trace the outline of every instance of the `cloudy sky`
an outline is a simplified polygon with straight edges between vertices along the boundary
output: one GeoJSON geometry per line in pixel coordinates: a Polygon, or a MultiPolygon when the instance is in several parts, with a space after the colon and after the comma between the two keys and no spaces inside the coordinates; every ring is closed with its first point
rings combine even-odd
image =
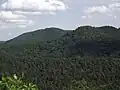
{"type": "Polygon", "coordinates": [[[58,27],[64,29],[74,29],[78,27],[78,26],[85,25],[99,26],[104,25],[111,25],[116,27],[120,27],[120,17],[119,19],[120,13],[120,0],[0,0],[0,41],[3,40],[7,40],[17,36],[21,34],[22,33],[35,30],[39,28],[39,29],[49,27],[58,27]]]}

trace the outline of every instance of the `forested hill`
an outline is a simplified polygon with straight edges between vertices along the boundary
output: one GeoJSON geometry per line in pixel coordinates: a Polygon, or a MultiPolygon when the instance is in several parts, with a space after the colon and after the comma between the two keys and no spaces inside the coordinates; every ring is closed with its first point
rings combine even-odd
{"type": "MultiPolygon", "coordinates": [[[[39,53],[40,56],[53,56],[57,57],[62,56],[69,56],[78,55],[82,56],[86,55],[99,56],[118,56],[120,52],[120,30],[111,26],[96,27],[86,26],[82,26],[80,27],[79,27],[75,30],[67,32],[63,31],[62,35],[60,36],[59,34],[59,38],[55,40],[49,41],[44,40],[41,42],[39,38],[36,40],[33,40],[37,42],[35,44],[32,40],[32,39],[28,39],[32,41],[30,43],[32,44],[26,43],[28,38],[33,38],[31,37],[25,38],[25,42],[23,41],[21,41],[17,38],[21,38],[23,36],[18,37],[12,40],[19,45],[10,44],[12,45],[7,44],[7,50],[10,54],[23,52],[26,53],[30,51],[30,50],[35,53],[39,53]],[[20,44],[21,42],[22,44],[22,45],[20,44]],[[38,40],[38,42],[36,41],[38,40]]],[[[47,30],[42,30],[37,32],[51,32],[52,30],[51,31],[47,30]]],[[[55,34],[51,33],[51,37],[54,37],[54,35],[55,34]]],[[[7,43],[12,43],[12,41],[8,41],[7,43]]],[[[55,32],[56,30],[56,29],[54,30],[55,32]]],[[[58,29],[57,32],[58,34],[58,29]]],[[[28,35],[30,34],[29,32],[28,35]]],[[[39,34],[38,36],[40,37],[39,34]]],[[[43,36],[46,37],[48,36],[43,36]]],[[[59,31],[61,31],[60,29],[59,31]]],[[[56,35],[55,36],[56,38],[56,35]]],[[[6,48],[5,49],[6,51],[6,48]]]]}
{"type": "MultiPolygon", "coordinates": [[[[29,43],[22,42],[24,41],[19,42],[24,44],[7,44],[13,40],[7,42],[2,45],[1,44],[0,53],[0,73],[14,74],[15,73],[19,74],[24,73],[26,78],[23,79],[30,81],[31,81],[37,84],[41,90],[120,90],[120,29],[110,26],[96,27],[86,26],[82,26],[72,31],[66,32],[64,34],[60,35],[60,37],[55,39],[39,41],[38,38],[35,43],[31,40],[32,41],[29,43]]],[[[52,35],[53,38],[55,34],[54,35],[53,33],[48,35],[52,35]]],[[[37,31],[40,32],[45,32],[44,31],[40,30],[42,31],[37,31]]],[[[13,39],[14,40],[17,38],[13,39]]]]}
{"type": "Polygon", "coordinates": [[[64,30],[57,28],[51,27],[53,28],[47,28],[38,30],[31,32],[25,33],[17,37],[6,42],[8,44],[30,44],[35,43],[41,41],[46,41],[55,40],[59,38],[66,33],[70,31],[66,30],[64,30]]]}
{"type": "Polygon", "coordinates": [[[4,43],[6,41],[0,41],[0,43],[4,43]]]}
{"type": "MultiPolygon", "coordinates": [[[[7,41],[6,43],[9,44],[30,44],[42,41],[47,41],[54,40],[58,39],[63,36],[67,34],[65,33],[71,33],[69,32],[74,33],[72,32],[73,30],[64,30],[57,28],[51,27],[53,28],[47,28],[38,30],[31,32],[25,33],[17,37],[7,41]]],[[[79,27],[75,30],[74,31],[77,33],[75,34],[79,33],[79,36],[83,37],[81,38],[87,37],[85,38],[90,37],[88,38],[92,37],[91,38],[96,36],[96,38],[100,36],[101,36],[100,38],[102,38],[102,35],[104,38],[106,35],[107,39],[108,37],[111,38],[109,37],[116,38],[117,40],[117,36],[119,39],[119,31],[120,29],[115,28],[115,27],[110,26],[96,27],[86,26],[83,26],[79,27]],[[99,34],[101,35],[98,35],[99,34]]],[[[1,43],[3,43],[2,41],[1,43]]]]}

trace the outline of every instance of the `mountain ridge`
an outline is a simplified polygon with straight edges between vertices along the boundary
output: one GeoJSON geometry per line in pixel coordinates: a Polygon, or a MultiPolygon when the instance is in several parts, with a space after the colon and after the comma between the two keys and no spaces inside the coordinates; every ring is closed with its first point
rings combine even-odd
{"type": "Polygon", "coordinates": [[[34,31],[28,32],[26,32],[16,37],[5,42],[5,43],[10,44],[21,44],[22,42],[22,44],[26,42],[26,43],[31,44],[28,42],[36,41],[34,42],[44,41],[48,41],[57,39],[64,35],[68,32],[77,31],[78,29],[83,30],[82,28],[91,29],[98,29],[98,32],[100,30],[105,32],[109,30],[109,31],[113,31],[114,34],[114,31],[119,30],[120,30],[120,28],[118,28],[111,26],[107,26],[95,27],[87,25],[85,26],[81,26],[77,28],[74,30],[65,30],[55,27],[51,27],[42,29],[38,29],[34,31]],[[38,39],[39,37],[39,41],[38,39]]]}
{"type": "Polygon", "coordinates": [[[6,41],[6,44],[22,44],[26,43],[30,44],[30,42],[34,42],[45,41],[54,40],[60,37],[66,33],[70,31],[66,30],[64,30],[59,28],[51,27],[49,28],[41,29],[35,30],[37,31],[27,32],[22,34],[10,40],[6,41]]]}

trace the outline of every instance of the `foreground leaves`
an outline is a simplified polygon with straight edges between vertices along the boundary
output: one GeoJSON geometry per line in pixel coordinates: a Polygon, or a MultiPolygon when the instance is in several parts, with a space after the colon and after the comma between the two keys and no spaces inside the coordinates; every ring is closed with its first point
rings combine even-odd
{"type": "Polygon", "coordinates": [[[2,78],[2,80],[0,82],[0,90],[38,90],[37,86],[32,83],[27,83],[23,82],[21,78],[19,78],[15,75],[12,77],[3,75],[2,78]]]}

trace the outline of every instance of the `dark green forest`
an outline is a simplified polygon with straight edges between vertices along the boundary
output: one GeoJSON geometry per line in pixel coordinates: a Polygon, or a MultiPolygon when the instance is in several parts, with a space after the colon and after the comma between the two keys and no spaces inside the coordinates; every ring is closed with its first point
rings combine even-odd
{"type": "Polygon", "coordinates": [[[0,44],[0,75],[4,74],[11,75],[16,74],[20,77],[23,72],[24,74],[24,80],[27,81],[35,83],[39,88],[41,90],[120,90],[120,28],[117,28],[110,26],[95,27],[89,26],[81,26],[73,30],[64,30],[57,28],[48,28],[31,32],[26,33],[19,36],[11,40],[1,43],[0,44]]]}

